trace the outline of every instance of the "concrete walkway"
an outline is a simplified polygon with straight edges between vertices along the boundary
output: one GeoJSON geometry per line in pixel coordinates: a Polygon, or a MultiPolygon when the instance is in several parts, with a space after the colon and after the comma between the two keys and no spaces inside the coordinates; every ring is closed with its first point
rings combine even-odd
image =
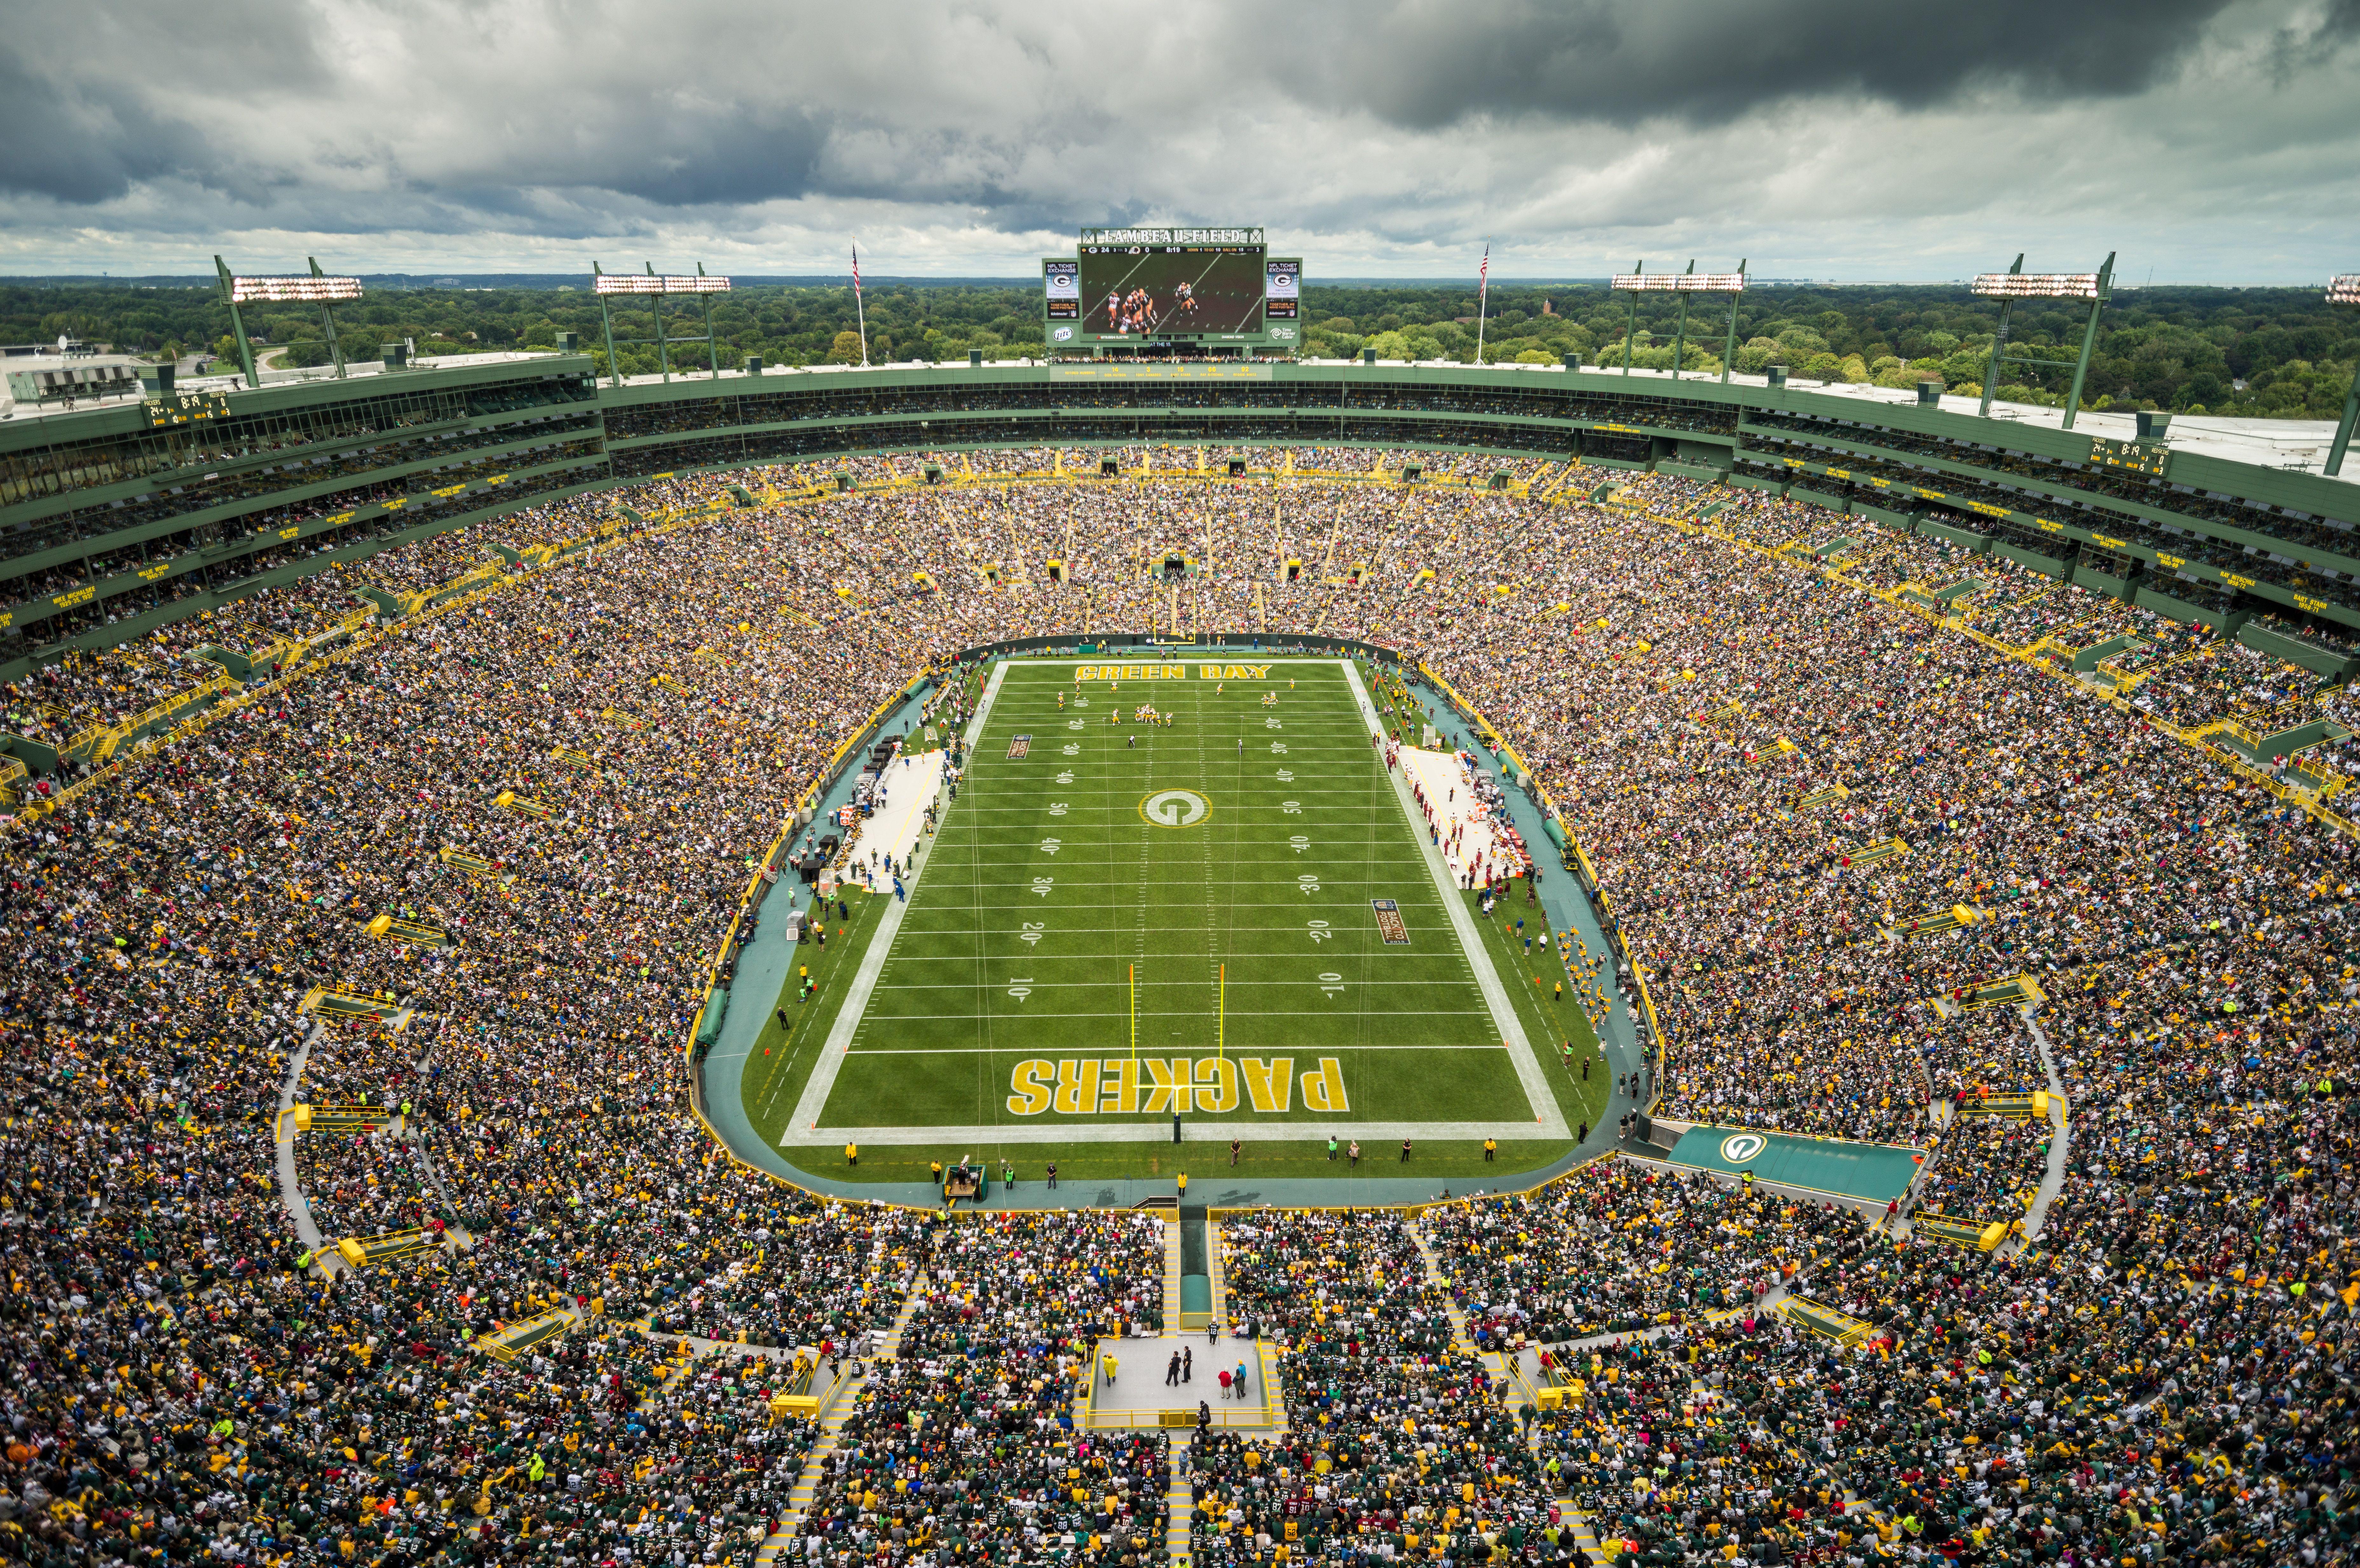
{"type": "MultiPolygon", "coordinates": [[[[290,1218],[300,1244],[314,1255],[314,1269],[329,1278],[351,1269],[342,1255],[326,1244],[301,1190],[294,1155],[295,1126],[289,1113],[300,1099],[302,1076],[311,1051],[325,1036],[325,1020],[316,1018],[292,1056],[278,1098],[275,1124],[275,1177],[280,1199],[290,1218]]],[[[390,1117],[382,1135],[399,1141],[453,1218],[446,1225],[442,1244],[447,1251],[473,1247],[474,1236],[455,1220],[459,1206],[432,1160],[421,1128],[412,1127],[398,1114],[390,1117]]]]}
{"type": "Polygon", "coordinates": [[[279,1198],[294,1226],[299,1243],[314,1256],[314,1268],[330,1278],[349,1269],[343,1258],[327,1250],[299,1181],[294,1153],[295,1129],[291,1113],[311,1050],[323,1037],[324,1024],[316,1018],[291,1057],[289,1071],[278,1097],[275,1122],[275,1173],[279,1198]]]}
{"type": "Polygon", "coordinates": [[[2051,1206],[2062,1190],[2070,1162],[2070,1127],[2061,1079],[2055,1065],[2048,1038],[2033,1017],[2033,1009],[2027,1006],[2022,1012],[2024,1023],[2032,1039],[2041,1062],[2050,1096],[2049,1110],[2050,1135],[2044,1175],[2024,1220],[2025,1237],[2008,1243],[2010,1257],[2021,1252],[2042,1234],[2051,1206]]]}
{"type": "Polygon", "coordinates": [[[1231,1428],[1270,1427],[1276,1423],[1276,1391],[1263,1377],[1262,1341],[1223,1334],[1214,1340],[1203,1333],[1169,1332],[1150,1337],[1098,1340],[1092,1369],[1092,1426],[1149,1425],[1153,1422],[1120,1421],[1123,1416],[1142,1417],[1167,1410],[1195,1411],[1200,1402],[1210,1405],[1231,1428]],[[1226,1404],[1218,1373],[1227,1368],[1234,1375],[1240,1364],[1246,1368],[1247,1396],[1242,1401],[1231,1394],[1226,1404]],[[1166,1383],[1171,1356],[1185,1352],[1194,1360],[1193,1375],[1186,1382],[1166,1383]],[[1118,1358],[1118,1378],[1111,1387],[1104,1381],[1103,1359],[1109,1353],[1118,1358]]]}

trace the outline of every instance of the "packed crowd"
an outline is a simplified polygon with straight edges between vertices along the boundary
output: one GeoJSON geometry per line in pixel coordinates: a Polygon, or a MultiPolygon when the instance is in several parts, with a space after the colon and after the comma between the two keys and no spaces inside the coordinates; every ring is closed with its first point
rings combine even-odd
{"type": "Polygon", "coordinates": [[[1289,1432],[1281,1438],[1223,1432],[1201,1437],[1191,1452],[1191,1560],[1228,1567],[1268,1560],[1280,1545],[1311,1562],[1340,1562],[1348,1552],[1367,1557],[1434,1556],[1480,1561],[1497,1552],[1538,1558],[1557,1523],[1535,1456],[1480,1358],[1454,1335],[1448,1305],[1409,1222],[1398,1213],[1259,1214],[1221,1226],[1222,1267],[1231,1306],[1276,1341],[1289,1432]]]}
{"type": "Polygon", "coordinates": [[[1867,1223],[1852,1209],[1743,1192],[1692,1171],[1680,1176],[1644,1162],[1617,1160],[1589,1165],[1535,1192],[1437,1208],[1423,1222],[1439,1265],[1478,1348],[1552,1344],[1704,1321],[1714,1314],[1747,1308],[1822,1251],[1862,1234],[1867,1223]]]}
{"type": "MultiPolygon", "coordinates": [[[[59,739],[217,677],[201,644],[247,652],[337,632],[295,681],[257,682],[198,734],[140,754],[0,837],[7,1378],[0,1538],[28,1564],[382,1556],[742,1563],[781,1512],[811,1432],[768,1414],[777,1362],[680,1361],[651,1332],[837,1350],[890,1324],[924,1273],[901,1355],[866,1384],[853,1445],[799,1548],[814,1560],[1153,1556],[1162,1549],[1163,1448],[1064,1429],[1086,1341],[1157,1321],[1162,1233],[1131,1216],[938,1220],[809,1200],[736,1168],[692,1115],[675,1056],[748,876],[838,742],[915,671],[990,639],[1165,628],[1361,636],[1421,655],[1501,726],[1590,853],[1668,1036],[1666,1115],[1933,1146],[1927,1207],[2007,1219],[2060,1156],[2065,1186],[2020,1251],[1872,1237],[1865,1220],[1615,1167],[1423,1222],[1480,1345],[1577,1342],[1582,1394],[1523,1433],[1501,1408],[1397,1215],[1280,1216],[1222,1227],[1232,1298],[1280,1344],[1286,1441],[1210,1440],[1190,1463],[1196,1536],[1207,1561],[1374,1550],[1555,1555],[1547,1501],[1575,1495],[1644,1560],[1945,1550],[1962,1558],[2341,1558],[2350,1552],[2354,1006],[2353,840],[2143,719],[2136,698],[2259,724],[2336,709],[2237,645],[2173,633],[2185,656],[2121,667],[2131,703],[2006,657],[1871,590],[1956,583],[1956,550],[1759,493],[1644,479],[1608,506],[1537,503],[1564,473],[1524,459],[1508,491],[1253,480],[831,489],[914,475],[904,455],[739,476],[803,505],[743,506],[701,478],[557,505],[257,595],[208,621],[24,678],[1,694],[15,733],[59,739]],[[623,530],[469,603],[382,627],[352,626],[357,585],[419,593],[491,558],[577,539],[623,530]],[[280,1102],[409,1107],[399,1133],[295,1134],[290,1209],[273,1146],[280,1102]],[[1791,1267],[1877,1336],[1835,1350],[1754,1309],[1791,1267]],[[434,1220],[448,1235],[423,1261],[322,1277],[310,1248],[434,1220]],[[2070,1108],[2061,1157],[2039,1124],[1943,1117],[1946,1103],[2047,1086],[2070,1108]],[[560,1307],[601,1323],[502,1364],[470,1342],[560,1307]],[[385,999],[409,1022],[315,1025],[319,990],[385,999]],[[1964,1006],[1973,986],[2027,975],[2048,998],[2036,1016],[1964,1006]],[[1841,526],[1856,546],[1819,564],[1790,547],[1841,526]],[[1667,1342],[1580,1345],[1650,1326],[1667,1342]]],[[[2004,644],[2085,648],[2155,626],[2114,602],[1980,559],[1954,614],[2004,644]]],[[[1373,458],[1297,452],[1302,470],[1373,458]]]]}
{"type": "Polygon", "coordinates": [[[1160,1331],[1162,1325],[1164,1227],[1162,1215],[1143,1213],[1054,1210],[969,1214],[934,1233],[925,1288],[917,1297],[901,1344],[905,1356],[958,1356],[974,1365],[991,1360],[1012,1366],[1051,1356],[1087,1356],[1098,1338],[1160,1331]]]}

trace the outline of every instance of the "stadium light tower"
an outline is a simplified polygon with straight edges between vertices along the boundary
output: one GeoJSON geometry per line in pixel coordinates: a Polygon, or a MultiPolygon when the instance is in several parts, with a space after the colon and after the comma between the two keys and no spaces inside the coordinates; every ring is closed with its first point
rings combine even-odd
{"type": "Polygon", "coordinates": [[[2092,274],[2039,275],[2024,273],[2021,253],[2006,273],[1978,275],[1970,289],[1974,295],[2002,300],[2000,320],[1995,332],[1978,414],[1988,418],[2003,365],[2014,363],[2061,368],[2064,361],[2006,353],[2014,302],[2027,299],[2068,299],[2087,300],[2090,306],[2082,341],[2065,406],[2062,428],[2070,430],[2074,425],[2101,311],[2110,298],[2114,253],[2110,253],[2102,267],[2092,274]]]}
{"type": "MultiPolygon", "coordinates": [[[[1635,333],[1635,321],[1638,295],[1643,292],[1670,291],[1675,286],[1676,274],[1645,275],[1643,258],[1634,262],[1633,274],[1616,275],[1610,279],[1610,290],[1625,292],[1631,295],[1626,323],[1626,338],[1622,374],[1627,376],[1631,372],[1635,333]]],[[[1694,263],[1692,258],[1688,268],[1692,274],[1694,263]]]]}
{"type": "Polygon", "coordinates": [[[1629,374],[1634,346],[1636,299],[1641,293],[1674,292],[1680,298],[1672,368],[1676,380],[1681,376],[1690,297],[1701,293],[1728,293],[1732,295],[1721,381],[1726,384],[1734,352],[1738,301],[1735,297],[1745,289],[1745,260],[1735,273],[1698,275],[1692,258],[1685,273],[1644,275],[1643,262],[1635,264],[1633,274],[1612,276],[1610,289],[1632,295],[1626,332],[1624,374],[1629,374]]]}
{"type": "Polygon", "coordinates": [[[251,302],[318,304],[338,377],[345,374],[331,305],[333,301],[359,299],[364,292],[358,278],[325,276],[315,258],[307,258],[311,270],[305,275],[258,277],[233,275],[217,253],[216,268],[223,297],[229,307],[244,376],[249,388],[260,386],[248,337],[243,325],[240,304],[251,302]]]}
{"type": "MultiPolygon", "coordinates": [[[[2329,476],[2339,476],[2346,452],[2355,432],[2355,419],[2360,418],[2360,365],[2355,365],[2355,375],[2333,438],[2324,472],[2329,476]]],[[[2336,276],[2332,279],[2326,296],[2327,302],[2333,305],[2360,306],[2360,273],[2336,276]]]]}
{"type": "Polygon", "coordinates": [[[600,302],[612,386],[622,385],[616,348],[618,341],[628,347],[651,343],[659,347],[663,378],[668,385],[670,375],[668,343],[704,342],[707,346],[712,377],[719,379],[717,345],[710,313],[710,296],[731,291],[731,278],[706,276],[700,262],[694,275],[656,275],[650,263],[644,275],[606,275],[594,259],[594,290],[600,302]],[[655,296],[654,337],[643,340],[614,339],[609,299],[616,296],[655,296]],[[702,336],[667,337],[663,314],[665,302],[673,292],[697,296],[703,307],[705,331],[702,336]]]}

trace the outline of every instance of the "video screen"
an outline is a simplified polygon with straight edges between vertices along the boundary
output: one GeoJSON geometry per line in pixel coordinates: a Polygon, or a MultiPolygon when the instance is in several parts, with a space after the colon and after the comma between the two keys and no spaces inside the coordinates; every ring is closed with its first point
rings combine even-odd
{"type": "Polygon", "coordinates": [[[1084,335],[1102,339],[1261,333],[1262,327],[1265,247],[1259,245],[1209,245],[1106,246],[1086,245],[1078,247],[1084,335]]]}

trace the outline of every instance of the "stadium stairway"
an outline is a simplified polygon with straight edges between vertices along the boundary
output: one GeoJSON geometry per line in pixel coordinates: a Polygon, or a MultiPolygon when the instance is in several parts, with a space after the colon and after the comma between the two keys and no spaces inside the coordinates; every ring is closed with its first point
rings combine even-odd
{"type": "Polygon", "coordinates": [[[1452,1329],[1452,1348],[1478,1356],[1494,1376],[1503,1374],[1501,1359],[1496,1353],[1478,1352],[1471,1340],[1466,1315],[1457,1302],[1451,1285],[1439,1267],[1438,1258],[1422,1228],[1412,1221],[1407,1227],[1426,1264],[1427,1279],[1441,1293],[1452,1329]]]}
{"type": "MultiPolygon", "coordinates": [[[[838,1445],[841,1431],[854,1410],[858,1393],[865,1383],[866,1372],[858,1372],[834,1388],[818,1418],[820,1432],[792,1489],[787,1510],[756,1553],[756,1568],[770,1568],[791,1545],[803,1518],[814,1499],[824,1464],[838,1445]]],[[[923,1272],[913,1279],[901,1307],[890,1327],[880,1337],[873,1357],[890,1357],[897,1353],[901,1338],[915,1311],[927,1281],[923,1272]]]]}
{"type": "MultiPolygon", "coordinates": [[[[1454,1348],[1476,1355],[1494,1379],[1505,1379],[1507,1391],[1504,1407],[1513,1419],[1529,1404],[1526,1381],[1501,1353],[1477,1351],[1471,1341],[1467,1317],[1455,1300],[1455,1295],[1424,1230],[1413,1221],[1408,1227],[1426,1265],[1428,1280],[1441,1291],[1452,1328],[1454,1348]]],[[[1609,1561],[1586,1516],[1579,1513],[1572,1497],[1561,1497],[1552,1499],[1562,1525],[1573,1530],[1576,1542],[1590,1563],[1601,1568],[1609,1561]]],[[[1537,1443],[1538,1427],[1527,1427],[1528,1438],[1537,1443]]]]}
{"type": "Polygon", "coordinates": [[[1190,1530],[1194,1504],[1186,1468],[1193,1433],[1184,1430],[1172,1432],[1169,1447],[1169,1481],[1167,1490],[1167,1555],[1175,1564],[1186,1563],[1190,1554],[1190,1530]]]}

